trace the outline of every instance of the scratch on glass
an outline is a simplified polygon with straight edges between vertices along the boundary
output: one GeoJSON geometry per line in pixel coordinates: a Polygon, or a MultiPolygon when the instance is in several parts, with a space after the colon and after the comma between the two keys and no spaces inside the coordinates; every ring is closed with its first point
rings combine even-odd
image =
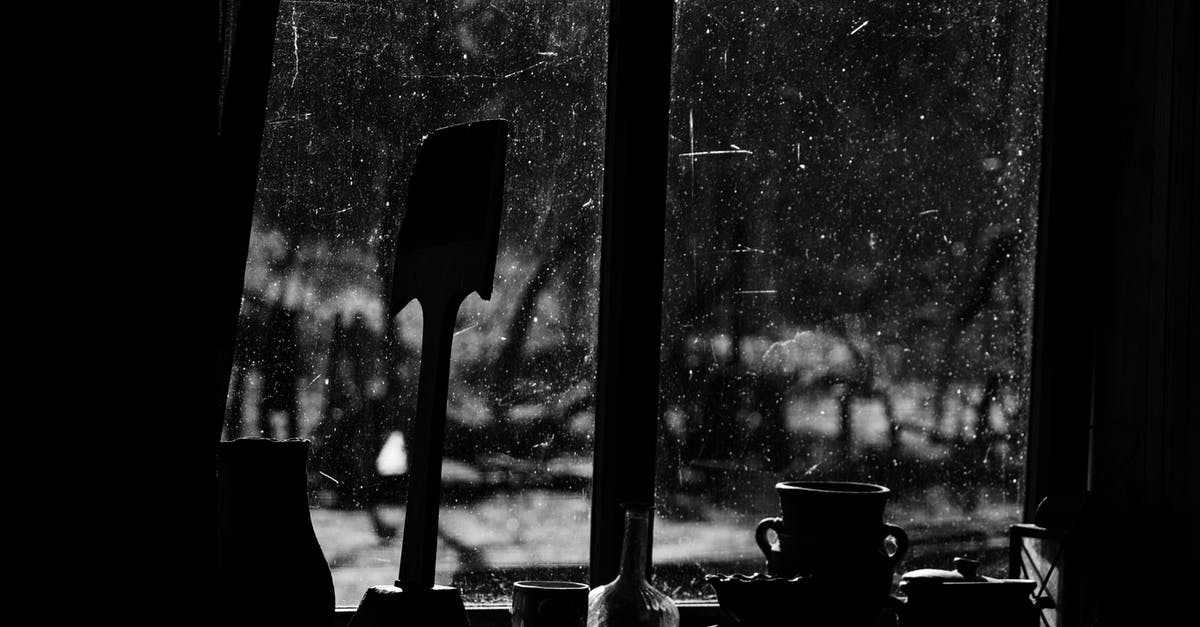
{"type": "Polygon", "coordinates": [[[855,34],[863,28],[869,23],[869,20],[865,20],[865,21],[849,33],[851,34],[849,35],[853,35],[855,34]]]}
{"type": "Polygon", "coordinates": [[[340,2],[325,0],[283,0],[284,3],[289,4],[307,4],[329,6],[352,8],[358,6],[351,2],[340,2]]]}
{"type": "Polygon", "coordinates": [[[293,6],[291,10],[291,25],[293,33],[294,70],[291,85],[293,89],[298,76],[300,64],[299,57],[299,49],[298,44],[299,34],[298,25],[296,19],[296,8],[293,6]]]}
{"type": "Polygon", "coordinates": [[[684,157],[691,157],[715,155],[730,154],[753,154],[753,151],[742,149],[731,149],[729,150],[716,150],[684,153],[679,156],[684,157]]]}
{"type": "Polygon", "coordinates": [[[761,249],[754,248],[742,245],[737,248],[718,251],[718,252],[728,254],[746,254],[750,253],[761,254],[766,254],[768,251],[761,249]]]}
{"type": "MultiPolygon", "coordinates": [[[[505,80],[548,64],[548,60],[541,60],[526,67],[501,75],[467,74],[456,73],[448,74],[428,74],[406,75],[399,77],[407,79],[451,79],[455,80],[468,79],[482,79],[496,81],[505,80]]],[[[553,66],[564,65],[578,58],[583,55],[573,55],[573,56],[562,59],[553,64],[553,66]]]]}
{"type": "Polygon", "coordinates": [[[457,336],[479,326],[479,322],[471,325],[460,330],[454,332],[453,336],[457,336]]]}
{"type": "Polygon", "coordinates": [[[319,474],[328,479],[336,484],[340,485],[341,482],[336,479],[328,474],[322,471],[319,471],[319,474]]]}
{"type": "Polygon", "coordinates": [[[310,113],[302,113],[295,116],[267,121],[266,124],[269,126],[275,126],[283,124],[304,122],[309,120],[313,114],[310,113]]]}

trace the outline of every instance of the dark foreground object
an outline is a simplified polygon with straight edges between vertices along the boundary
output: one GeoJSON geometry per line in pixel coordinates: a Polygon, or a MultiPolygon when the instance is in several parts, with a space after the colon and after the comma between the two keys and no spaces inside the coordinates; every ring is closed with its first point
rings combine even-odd
{"type": "Polygon", "coordinates": [[[923,569],[908,572],[901,578],[900,589],[907,597],[907,602],[900,614],[899,627],[950,627],[966,624],[982,627],[1037,627],[1040,622],[1040,612],[1032,597],[1036,582],[1024,579],[999,579],[978,575],[978,561],[957,557],[954,561],[955,570],[923,569]]]}
{"type": "Polygon", "coordinates": [[[802,577],[788,579],[757,574],[708,575],[704,578],[716,591],[722,612],[729,620],[728,624],[750,627],[789,625],[808,627],[874,627],[888,622],[889,612],[901,606],[902,602],[895,597],[864,589],[852,582],[840,581],[823,581],[802,577]]]}
{"type": "Polygon", "coordinates": [[[436,586],[429,588],[418,586],[403,589],[396,586],[374,586],[367,590],[351,622],[352,627],[395,627],[403,625],[436,625],[448,627],[470,627],[460,592],[456,587],[436,586]]]}
{"type": "Polygon", "coordinates": [[[312,526],[308,508],[306,465],[310,442],[302,440],[277,441],[257,438],[245,438],[218,444],[218,495],[219,527],[218,538],[217,625],[285,625],[301,627],[331,627],[334,621],[335,599],[331,573],[312,526]]]}
{"type": "Polygon", "coordinates": [[[489,120],[442,128],[430,134],[421,146],[410,181],[407,212],[397,239],[388,306],[389,318],[414,298],[421,304],[423,327],[421,366],[411,450],[412,460],[399,575],[394,586],[377,586],[366,591],[351,626],[421,624],[436,616],[438,625],[469,625],[458,588],[433,585],[436,553],[450,353],[457,310],[465,297],[475,291],[486,301],[491,295],[500,223],[508,123],[504,120],[489,120]]]}

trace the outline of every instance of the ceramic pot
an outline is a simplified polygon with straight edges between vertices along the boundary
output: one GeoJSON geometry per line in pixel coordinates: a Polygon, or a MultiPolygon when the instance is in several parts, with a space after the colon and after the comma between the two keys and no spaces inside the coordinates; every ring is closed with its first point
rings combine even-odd
{"type": "Polygon", "coordinates": [[[220,625],[282,625],[312,627],[329,627],[333,624],[335,604],[332,576],[312,526],[308,506],[306,465],[310,442],[302,440],[277,441],[259,438],[244,438],[218,444],[218,570],[216,608],[220,625]]]}
{"type": "Polygon", "coordinates": [[[514,584],[512,607],[512,627],[585,627],[589,591],[587,584],[564,581],[519,581],[514,584]]]}
{"type": "Polygon", "coordinates": [[[883,522],[884,509],[890,492],[888,488],[873,484],[850,482],[781,482],[776,485],[783,516],[763,519],[756,528],[755,539],[768,561],[768,574],[779,577],[815,576],[886,581],[889,587],[894,569],[907,552],[908,538],[903,529],[896,525],[883,522]],[[770,543],[768,531],[776,533],[777,543],[770,543]],[[888,537],[894,541],[894,550],[888,551],[888,537]]]}

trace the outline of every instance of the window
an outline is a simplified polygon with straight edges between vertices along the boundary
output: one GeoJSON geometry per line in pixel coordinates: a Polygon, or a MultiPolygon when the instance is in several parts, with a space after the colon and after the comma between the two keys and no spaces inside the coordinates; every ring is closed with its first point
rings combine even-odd
{"type": "Polygon", "coordinates": [[[388,271],[390,228],[401,221],[408,176],[420,137],[435,128],[481,118],[511,118],[504,217],[494,294],[486,303],[473,294],[460,309],[452,360],[438,581],[455,582],[472,602],[507,601],[513,578],[586,578],[604,111],[607,2],[589,0],[570,2],[282,2],[278,20],[239,337],[224,438],[255,434],[310,437],[314,526],[333,568],[338,604],[356,605],[366,587],[395,579],[404,511],[405,421],[415,404],[421,337],[419,304],[413,302],[390,323],[383,318],[381,277],[388,271]]]}
{"type": "MultiPolygon", "coordinates": [[[[761,569],[752,524],[777,510],[772,484],[782,478],[859,478],[894,488],[889,517],[911,531],[910,564],[945,563],[947,551],[996,550],[1003,531],[1020,517],[1028,398],[1031,289],[1039,158],[1044,9],[1041,1],[782,3],[767,7],[689,0],[677,2],[669,122],[661,350],[655,563],[657,583],[679,600],[711,598],[703,572],[761,569]]],[[[418,366],[420,318],[412,305],[389,324],[378,303],[390,227],[402,218],[404,187],[418,137],[435,127],[489,116],[513,119],[496,291],[490,303],[471,298],[460,311],[454,354],[438,580],[459,586],[471,603],[506,602],[511,581],[529,576],[586,579],[588,560],[609,6],[605,1],[326,3],[294,0],[281,4],[225,438],[260,432],[313,438],[312,517],[334,573],[338,604],[355,605],[366,587],[392,581],[399,557],[404,419],[418,366]]]]}
{"type": "Polygon", "coordinates": [[[1003,573],[1009,525],[1021,520],[1039,149],[1044,11],[1040,2],[804,2],[752,8],[742,3],[682,2],[678,8],[672,87],[661,388],[662,443],[658,460],[659,515],[655,541],[657,572],[678,597],[705,597],[712,591],[696,584],[705,572],[755,572],[763,558],[748,529],[779,510],[774,482],[799,478],[871,481],[893,489],[888,513],[914,540],[905,568],[945,565],[959,552],[984,553],[1003,573]]]}

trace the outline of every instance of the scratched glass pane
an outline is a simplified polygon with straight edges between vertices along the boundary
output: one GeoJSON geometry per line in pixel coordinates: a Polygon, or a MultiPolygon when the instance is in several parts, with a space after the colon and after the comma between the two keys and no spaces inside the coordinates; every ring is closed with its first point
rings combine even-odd
{"type": "Polygon", "coordinates": [[[494,294],[487,303],[474,294],[461,306],[454,338],[436,581],[460,587],[469,602],[507,601],[513,579],[586,579],[603,133],[608,3],[603,0],[283,1],[278,21],[258,187],[225,438],[260,435],[311,438],[310,479],[313,522],[333,572],[338,604],[356,606],[368,586],[391,583],[397,576],[405,508],[406,443],[420,363],[421,314],[415,302],[388,322],[380,301],[391,235],[401,220],[414,152],[422,135],[449,124],[499,116],[511,120],[505,202],[494,294]]]}
{"type": "Polygon", "coordinates": [[[920,566],[947,567],[957,554],[982,558],[986,574],[1004,574],[1007,526],[1018,521],[1023,488],[1040,124],[1044,8],[1042,0],[784,2],[773,4],[684,0],[678,4],[672,97],[661,382],[661,434],[654,555],[659,583],[681,599],[713,596],[702,574],[767,571],[753,532],[760,518],[781,515],[775,482],[802,479],[867,481],[892,488],[887,517],[906,529],[913,543],[896,573],[920,566]]]}

